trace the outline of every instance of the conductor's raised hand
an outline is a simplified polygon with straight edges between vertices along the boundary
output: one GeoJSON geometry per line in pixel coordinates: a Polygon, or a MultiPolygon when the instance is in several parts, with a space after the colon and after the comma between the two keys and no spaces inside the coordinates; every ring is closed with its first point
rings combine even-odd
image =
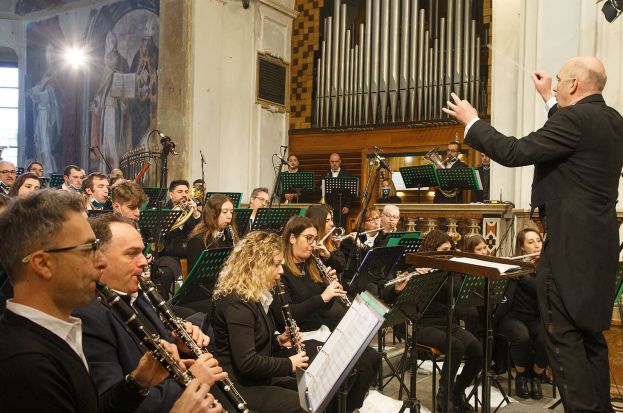
{"type": "Polygon", "coordinates": [[[466,126],[472,119],[478,118],[478,113],[474,107],[466,100],[462,100],[455,93],[451,93],[451,97],[452,101],[447,101],[447,108],[441,108],[445,113],[454,118],[459,122],[466,126]]]}
{"type": "Polygon", "coordinates": [[[544,101],[545,102],[549,101],[553,97],[552,86],[552,78],[550,74],[546,72],[542,71],[536,71],[531,74],[531,77],[534,83],[536,91],[540,94],[544,101]]]}

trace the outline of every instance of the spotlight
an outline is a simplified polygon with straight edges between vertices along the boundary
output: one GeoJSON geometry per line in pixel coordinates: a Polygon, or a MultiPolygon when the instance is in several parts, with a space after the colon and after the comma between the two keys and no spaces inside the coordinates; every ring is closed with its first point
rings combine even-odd
{"type": "Polygon", "coordinates": [[[242,0],[242,4],[244,9],[248,9],[249,7],[249,1],[251,0],[242,0]]]}
{"type": "Polygon", "coordinates": [[[85,65],[86,59],[86,55],[84,50],[74,47],[67,49],[64,55],[65,61],[71,66],[76,69],[80,68],[85,65]]]}
{"type": "MultiPolygon", "coordinates": [[[[609,23],[611,23],[620,16],[623,12],[623,0],[606,0],[602,8],[602,12],[609,23]]],[[[599,2],[603,0],[599,0],[599,2]]]]}

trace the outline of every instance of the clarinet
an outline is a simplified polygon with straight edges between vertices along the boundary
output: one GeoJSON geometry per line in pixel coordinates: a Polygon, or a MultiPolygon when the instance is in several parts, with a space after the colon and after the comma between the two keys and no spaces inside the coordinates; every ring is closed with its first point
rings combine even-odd
{"type": "MultiPolygon", "coordinates": [[[[149,301],[159,315],[164,324],[179,337],[190,350],[198,357],[209,352],[207,349],[199,347],[195,341],[187,331],[183,324],[183,320],[176,316],[168,304],[158,292],[152,281],[143,277],[139,277],[139,282],[149,301]]],[[[229,378],[226,378],[221,381],[217,381],[216,384],[235,408],[240,412],[245,413],[249,413],[247,403],[229,378]]]]}
{"type": "Polygon", "coordinates": [[[291,313],[289,305],[285,295],[285,291],[283,285],[280,280],[277,280],[276,287],[279,299],[281,304],[282,314],[289,329],[291,340],[295,349],[297,353],[304,352],[305,350],[305,346],[303,342],[298,340],[297,334],[298,326],[291,313]]]}
{"type": "Polygon", "coordinates": [[[228,224],[226,228],[226,229],[230,236],[231,237],[232,247],[234,247],[236,246],[236,242],[235,241],[233,229],[231,224],[228,224]]]}
{"type": "MultiPolygon", "coordinates": [[[[332,277],[330,276],[327,268],[320,258],[312,254],[311,256],[314,260],[324,280],[327,285],[331,284],[333,281],[332,277]]],[[[339,298],[340,302],[347,307],[347,308],[351,306],[351,300],[346,296],[339,298]]]]}
{"type": "Polygon", "coordinates": [[[149,329],[143,324],[137,315],[136,311],[122,300],[117,293],[113,291],[103,283],[97,281],[98,300],[107,306],[113,313],[124,325],[129,334],[134,337],[139,344],[152,354],[152,355],[169,373],[179,384],[185,387],[195,378],[189,370],[183,370],[172,356],[160,342],[160,336],[149,329]]]}

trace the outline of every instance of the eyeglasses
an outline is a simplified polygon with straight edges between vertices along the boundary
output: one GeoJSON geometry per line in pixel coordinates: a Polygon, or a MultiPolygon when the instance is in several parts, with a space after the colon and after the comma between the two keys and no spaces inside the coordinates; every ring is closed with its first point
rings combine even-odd
{"type": "MultiPolygon", "coordinates": [[[[93,252],[97,251],[100,246],[100,240],[96,238],[93,242],[66,247],[52,249],[42,250],[43,252],[50,253],[54,253],[77,250],[76,251],[90,250],[93,252]]],[[[36,251],[21,259],[22,263],[27,263],[30,261],[31,257],[36,251]]]]}
{"type": "Polygon", "coordinates": [[[265,203],[269,202],[269,199],[268,198],[258,197],[253,197],[256,199],[262,202],[266,202],[265,203]]]}
{"type": "Polygon", "coordinates": [[[15,175],[16,174],[16,170],[0,170],[0,173],[5,174],[11,174],[15,175]]]}
{"type": "Polygon", "coordinates": [[[388,218],[397,220],[401,217],[398,215],[393,215],[385,213],[383,213],[384,216],[388,218]]]}
{"type": "Polygon", "coordinates": [[[371,218],[370,218],[365,221],[370,222],[379,221],[381,219],[380,216],[375,217],[371,218]]]}
{"type": "Polygon", "coordinates": [[[299,235],[302,237],[306,239],[306,240],[309,245],[313,245],[317,243],[316,237],[314,235],[308,234],[306,235],[299,235]]]}

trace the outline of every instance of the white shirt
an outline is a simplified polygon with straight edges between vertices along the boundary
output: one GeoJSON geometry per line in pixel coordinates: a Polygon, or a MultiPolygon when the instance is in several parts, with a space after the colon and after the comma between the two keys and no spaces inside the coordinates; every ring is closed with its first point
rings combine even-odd
{"type": "MultiPolygon", "coordinates": [[[[136,300],[138,296],[138,290],[137,292],[130,294],[130,305],[132,306],[136,300]]],[[[124,292],[116,290],[112,290],[120,296],[126,296],[129,294],[124,292]]]]}
{"type": "Polygon", "coordinates": [[[82,321],[78,318],[70,316],[68,322],[52,316],[39,310],[33,308],[22,304],[16,303],[9,299],[6,304],[6,309],[33,322],[55,334],[68,344],[77,354],[80,357],[88,371],[89,369],[87,361],[83,351],[82,340],[82,321]]]}
{"type": "Polygon", "coordinates": [[[268,291],[263,291],[260,298],[260,303],[262,306],[266,314],[268,314],[269,309],[271,304],[272,304],[273,298],[272,294],[268,291]]]}
{"type": "Polygon", "coordinates": [[[337,178],[341,169],[342,168],[338,168],[338,170],[334,172],[335,171],[331,171],[332,176],[333,178],[337,178]]]}
{"type": "Polygon", "coordinates": [[[375,240],[378,235],[378,232],[373,235],[367,234],[366,235],[366,241],[363,243],[366,245],[373,248],[375,240]]]}

